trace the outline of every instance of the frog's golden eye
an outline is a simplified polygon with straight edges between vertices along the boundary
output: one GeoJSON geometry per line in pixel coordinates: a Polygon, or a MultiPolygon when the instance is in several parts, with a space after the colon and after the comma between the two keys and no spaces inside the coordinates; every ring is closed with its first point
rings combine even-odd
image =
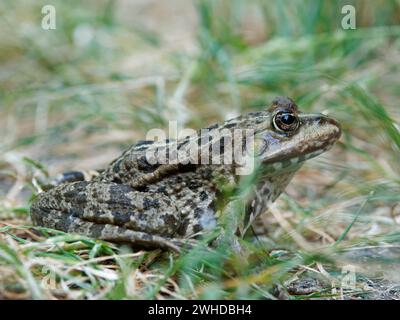
{"type": "Polygon", "coordinates": [[[273,118],[273,124],[276,130],[284,132],[291,132],[296,131],[299,125],[299,121],[298,117],[294,114],[289,112],[281,111],[276,114],[273,118]]]}

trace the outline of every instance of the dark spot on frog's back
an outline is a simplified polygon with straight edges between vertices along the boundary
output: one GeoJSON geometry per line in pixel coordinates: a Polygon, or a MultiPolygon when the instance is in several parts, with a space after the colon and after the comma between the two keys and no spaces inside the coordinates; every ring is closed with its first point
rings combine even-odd
{"type": "Polygon", "coordinates": [[[162,185],[157,188],[157,192],[161,194],[168,195],[166,188],[167,187],[162,185]]]}
{"type": "Polygon", "coordinates": [[[143,200],[143,209],[146,210],[147,210],[151,208],[159,208],[159,201],[156,199],[152,199],[148,197],[145,197],[143,200]]]}
{"type": "Polygon", "coordinates": [[[205,201],[208,197],[208,196],[207,192],[203,191],[200,193],[200,199],[201,201],[205,201]]]}
{"type": "Polygon", "coordinates": [[[190,180],[187,185],[188,188],[194,191],[195,190],[202,186],[202,185],[201,181],[197,180],[190,180]]]}
{"type": "Polygon", "coordinates": [[[110,203],[115,203],[120,205],[129,206],[133,206],[131,199],[128,196],[129,193],[133,191],[133,190],[129,185],[119,184],[115,184],[110,186],[109,190],[109,194],[111,195],[110,199],[105,202],[110,203]]]}

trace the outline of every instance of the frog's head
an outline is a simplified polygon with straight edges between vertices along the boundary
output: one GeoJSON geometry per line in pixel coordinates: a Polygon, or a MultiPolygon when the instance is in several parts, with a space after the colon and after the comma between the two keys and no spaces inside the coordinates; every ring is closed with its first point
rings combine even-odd
{"type": "Polygon", "coordinates": [[[255,140],[255,149],[262,164],[268,164],[277,170],[301,163],[306,160],[316,156],[331,148],[341,135],[341,127],[337,121],[323,114],[309,114],[299,112],[296,104],[291,99],[284,97],[278,97],[273,102],[264,121],[259,124],[256,131],[255,140]]]}

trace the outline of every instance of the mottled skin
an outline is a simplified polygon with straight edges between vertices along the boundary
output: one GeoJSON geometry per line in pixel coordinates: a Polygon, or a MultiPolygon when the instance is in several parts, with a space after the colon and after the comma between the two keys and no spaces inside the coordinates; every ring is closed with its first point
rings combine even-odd
{"type": "MultiPolygon", "coordinates": [[[[220,203],[221,179],[234,187],[241,180],[236,171],[238,164],[195,164],[182,161],[177,164],[161,164],[152,162],[146,155],[151,151],[156,155],[165,150],[183,150],[192,143],[196,143],[202,148],[210,149],[215,144],[222,148],[222,157],[226,140],[212,138],[205,142],[199,139],[202,134],[172,141],[157,142],[149,141],[142,141],[127,150],[103,171],[89,181],[71,181],[71,175],[59,185],[48,191],[38,195],[31,208],[32,221],[37,225],[115,242],[125,242],[145,247],[156,247],[178,251],[184,243],[206,231],[214,228],[218,224],[216,203],[220,203]]],[[[229,120],[220,125],[214,125],[208,128],[213,132],[232,132],[236,129],[253,129],[255,134],[255,145],[256,159],[260,165],[261,173],[247,204],[247,225],[251,224],[255,217],[267,209],[269,204],[275,200],[285,188],[304,161],[329,149],[340,136],[340,125],[334,120],[321,114],[304,114],[299,112],[295,103],[288,98],[279,97],[273,101],[272,106],[266,111],[255,112],[229,120]]],[[[76,179],[83,180],[83,174],[76,179]]]]}

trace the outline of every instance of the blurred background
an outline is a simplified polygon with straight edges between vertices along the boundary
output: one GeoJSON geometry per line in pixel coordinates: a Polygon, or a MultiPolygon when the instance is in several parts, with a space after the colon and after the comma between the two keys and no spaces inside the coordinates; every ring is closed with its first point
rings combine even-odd
{"type": "MultiPolygon", "coordinates": [[[[181,126],[196,129],[246,112],[265,109],[276,95],[293,97],[303,112],[324,112],[339,120],[343,128],[342,139],[333,150],[307,163],[278,202],[281,217],[292,227],[288,231],[275,216],[264,216],[266,232],[273,243],[302,250],[306,242],[318,246],[343,244],[343,250],[360,259],[352,262],[365,272],[385,283],[400,283],[399,275],[395,272],[400,256],[400,153],[399,112],[400,90],[400,4],[399,0],[339,1],[308,0],[274,1],[251,0],[247,1],[128,0],[112,1],[29,1],[1,0],[0,8],[0,226],[16,227],[30,224],[28,216],[29,200],[33,192],[32,179],[39,172],[53,176],[65,170],[103,168],[124,149],[136,141],[144,138],[148,129],[167,128],[168,120],[177,120],[181,126]],[[342,6],[352,4],[356,11],[356,30],[342,29],[342,6]],[[42,29],[42,7],[49,4],[56,8],[56,30],[42,29]]],[[[0,238],[5,243],[11,237],[6,231],[0,238]]],[[[0,267],[11,266],[0,258],[0,267]]]]}

